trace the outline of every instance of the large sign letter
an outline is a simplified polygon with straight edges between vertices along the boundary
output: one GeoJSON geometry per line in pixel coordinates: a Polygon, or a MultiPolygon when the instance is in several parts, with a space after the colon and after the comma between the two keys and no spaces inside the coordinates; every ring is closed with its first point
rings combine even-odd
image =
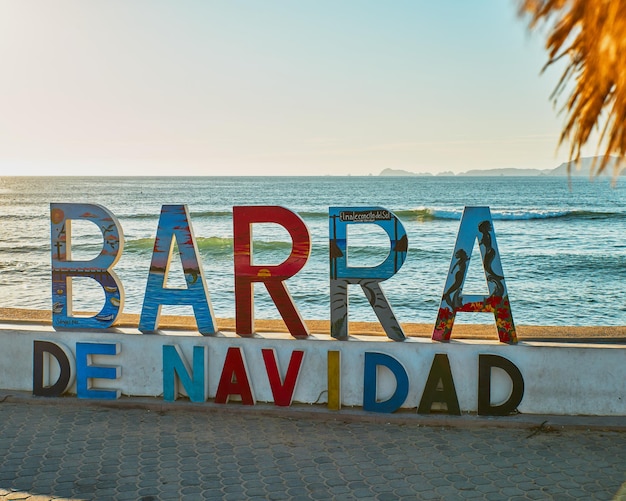
{"type": "Polygon", "coordinates": [[[490,211],[488,207],[466,207],[462,216],[448,276],[445,285],[432,338],[438,341],[446,341],[450,339],[455,317],[457,312],[486,312],[494,314],[500,342],[516,343],[517,339],[505,281],[497,245],[490,211]],[[463,295],[463,287],[469,265],[475,239],[478,239],[489,295],[463,295]]]}
{"type": "Polygon", "coordinates": [[[121,392],[119,389],[101,389],[93,387],[93,379],[120,379],[122,369],[121,366],[108,366],[96,365],[92,363],[93,355],[100,355],[115,356],[120,353],[120,343],[96,343],[78,342],[76,345],[76,377],[77,397],[84,399],[119,399],[121,392]]]}
{"type": "Polygon", "coordinates": [[[444,404],[447,410],[447,414],[461,415],[461,414],[454,382],[448,357],[446,354],[435,354],[430,371],[418,409],[418,413],[423,414],[431,414],[433,403],[444,404]]]}
{"type": "Polygon", "coordinates": [[[179,383],[184,388],[191,402],[205,402],[208,391],[207,351],[204,346],[193,346],[193,366],[191,369],[182,351],[178,345],[163,345],[163,397],[165,401],[175,401],[179,394],[179,383]]]}
{"type": "Polygon", "coordinates": [[[335,338],[344,340],[349,338],[348,323],[348,284],[360,284],[388,337],[396,341],[403,341],[406,337],[389,304],[379,283],[391,277],[400,269],[406,258],[408,247],[408,239],[403,225],[393,213],[381,207],[329,207],[330,253],[331,336],[335,338]],[[347,261],[347,224],[375,224],[381,227],[388,235],[391,245],[387,259],[377,266],[369,267],[349,267],[347,261]]]}
{"type": "Polygon", "coordinates": [[[310,236],[305,223],[297,214],[283,207],[277,206],[235,206],[233,210],[234,244],[235,303],[236,311],[236,333],[243,336],[250,336],[254,334],[254,320],[253,287],[254,282],[263,282],[281,315],[290,333],[295,337],[307,337],[309,332],[289,293],[284,281],[299,272],[307,262],[311,248],[310,236]],[[290,234],[292,241],[292,249],[288,258],[280,265],[252,265],[253,248],[252,237],[252,227],[253,223],[273,223],[283,226],[290,234]]]}
{"type": "Polygon", "coordinates": [[[262,354],[274,400],[275,406],[290,406],[293,398],[293,395],[298,379],[302,362],[305,352],[300,350],[294,350],[291,355],[290,361],[282,384],[274,349],[262,349],[262,354]]]}
{"type": "Polygon", "coordinates": [[[52,295],[52,324],[55,329],[70,328],[79,328],[102,329],[110,327],[115,321],[123,309],[124,295],[122,283],[111,269],[117,262],[122,254],[124,241],[122,229],[116,217],[103,206],[91,204],[50,203],[51,231],[52,295]],[[103,246],[99,256],[88,261],[72,261],[71,256],[71,220],[87,220],[98,226],[103,238],[103,246]],[[105,303],[99,313],[92,317],[74,316],[72,308],[72,277],[86,277],[94,280],[102,286],[105,294],[105,303]]]}
{"type": "Polygon", "coordinates": [[[191,305],[193,309],[198,329],[201,334],[208,335],[216,333],[214,317],[196,240],[194,236],[187,207],[186,205],[163,205],[161,211],[140,321],[139,330],[143,332],[154,332],[157,328],[162,305],[191,305]],[[170,288],[166,286],[174,245],[176,239],[186,281],[187,288],[170,288]]]}
{"type": "Polygon", "coordinates": [[[408,375],[403,365],[396,359],[384,353],[379,353],[365,352],[364,378],[363,387],[363,410],[373,412],[392,413],[401,407],[406,399],[409,389],[409,384],[408,375]],[[384,401],[378,401],[377,397],[378,377],[378,366],[385,367],[390,370],[396,381],[396,386],[393,395],[384,401]]]}
{"type": "Polygon", "coordinates": [[[60,343],[54,343],[49,341],[35,340],[33,347],[33,395],[37,396],[58,397],[64,394],[72,384],[75,373],[75,369],[74,358],[69,349],[60,343]],[[58,369],[55,382],[52,383],[53,376],[52,376],[54,364],[58,369]],[[55,362],[51,362],[53,358],[55,362]]]}
{"type": "Polygon", "coordinates": [[[521,373],[518,367],[506,358],[495,355],[481,354],[479,358],[478,408],[478,415],[505,416],[515,412],[523,397],[524,391],[524,381],[521,373]],[[491,400],[491,379],[493,366],[506,372],[511,381],[512,385],[511,393],[506,401],[496,405],[492,405],[491,400]]]}
{"type": "Polygon", "coordinates": [[[243,405],[255,405],[255,399],[253,390],[250,384],[243,351],[240,347],[229,347],[227,351],[220,379],[215,397],[215,403],[227,404],[231,395],[239,395],[243,405]]]}

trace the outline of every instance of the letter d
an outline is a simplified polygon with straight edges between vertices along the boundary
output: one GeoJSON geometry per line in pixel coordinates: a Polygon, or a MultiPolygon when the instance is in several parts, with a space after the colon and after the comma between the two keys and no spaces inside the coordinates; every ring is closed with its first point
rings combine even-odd
{"type": "Polygon", "coordinates": [[[363,393],[363,410],[368,411],[384,413],[392,413],[402,406],[407,397],[409,388],[409,384],[407,372],[400,362],[387,354],[366,352],[365,359],[363,393]],[[395,378],[396,382],[396,387],[394,393],[388,400],[377,402],[377,366],[383,366],[390,370],[395,378]]]}
{"type": "Polygon", "coordinates": [[[47,341],[41,341],[35,340],[33,346],[33,395],[37,396],[56,397],[63,395],[72,384],[75,372],[74,368],[73,357],[69,349],[62,345],[47,341]],[[56,382],[50,385],[50,380],[52,371],[51,362],[52,356],[58,364],[58,374],[56,382]]]}
{"type": "Polygon", "coordinates": [[[478,415],[505,416],[513,413],[522,400],[524,392],[524,381],[522,375],[517,366],[507,359],[501,356],[485,354],[487,355],[479,355],[479,372],[478,395],[478,415]],[[491,376],[493,366],[499,368],[505,371],[510,378],[512,383],[512,388],[511,393],[506,401],[498,405],[491,405],[491,376]]]}

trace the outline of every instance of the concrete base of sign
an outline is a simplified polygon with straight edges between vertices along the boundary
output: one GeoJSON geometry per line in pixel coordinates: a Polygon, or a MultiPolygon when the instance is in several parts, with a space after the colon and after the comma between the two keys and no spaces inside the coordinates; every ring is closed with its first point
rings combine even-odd
{"type": "MultiPolygon", "coordinates": [[[[398,407],[404,412],[417,412],[436,355],[447,356],[461,413],[478,411],[479,390],[479,359],[487,355],[501,357],[517,367],[523,379],[523,396],[516,410],[526,414],[626,416],[626,347],[618,344],[603,344],[523,341],[516,345],[505,345],[495,340],[453,340],[448,343],[438,343],[426,338],[412,338],[400,343],[373,336],[354,336],[350,341],[335,341],[325,334],[317,334],[306,340],[296,340],[286,333],[263,333],[263,337],[242,338],[229,331],[212,338],[187,331],[167,330],[155,335],[143,335],[133,328],[119,328],[108,332],[70,331],[56,332],[43,323],[0,323],[0,390],[33,392],[36,368],[44,377],[43,385],[53,385],[59,377],[60,368],[52,356],[35,357],[35,344],[45,342],[59,347],[71,362],[68,367],[72,377],[63,391],[82,398],[97,399],[100,391],[108,392],[106,398],[117,395],[164,398],[164,388],[173,383],[165,379],[177,377],[172,373],[164,378],[164,346],[174,346],[182,364],[188,368],[190,382],[194,377],[204,402],[213,402],[221,381],[232,380],[232,374],[225,370],[229,348],[241,352],[243,363],[238,378],[247,378],[255,402],[274,402],[276,387],[282,385],[294,351],[303,351],[304,355],[292,396],[292,402],[326,404],[329,400],[329,380],[338,380],[341,406],[364,407],[364,398],[373,399],[373,408],[386,413],[383,403],[398,395],[399,375],[404,371],[408,387],[398,407]],[[262,350],[273,350],[280,378],[278,383],[271,384],[262,350]],[[332,375],[329,370],[329,352],[340,352],[340,362],[332,375]],[[379,360],[396,360],[397,366],[378,365],[367,368],[367,358],[379,360]],[[98,350],[103,346],[113,346],[112,351],[98,350]],[[203,381],[198,380],[201,366],[203,370],[203,381]],[[50,358],[49,368],[43,361],[50,358]]],[[[494,366],[490,375],[489,402],[495,406],[509,398],[513,384],[508,373],[494,366]]],[[[239,406],[238,395],[231,393],[227,405],[239,406]]],[[[177,384],[180,395],[187,393],[184,384],[177,384]]]]}

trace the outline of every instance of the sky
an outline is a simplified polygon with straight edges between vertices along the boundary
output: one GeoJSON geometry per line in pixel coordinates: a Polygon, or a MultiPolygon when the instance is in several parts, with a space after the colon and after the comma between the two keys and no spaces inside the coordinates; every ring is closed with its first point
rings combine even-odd
{"type": "Polygon", "coordinates": [[[386,168],[435,173],[497,168],[554,168],[567,159],[567,148],[556,149],[564,117],[549,99],[561,73],[557,67],[540,74],[546,60],[542,32],[528,33],[525,21],[517,16],[517,0],[331,0],[39,0],[3,0],[0,4],[0,175],[376,175],[386,168]]]}

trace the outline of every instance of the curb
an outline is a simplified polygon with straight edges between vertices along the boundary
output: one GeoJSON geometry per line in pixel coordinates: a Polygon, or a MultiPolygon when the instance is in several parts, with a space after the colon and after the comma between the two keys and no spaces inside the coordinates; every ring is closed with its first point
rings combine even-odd
{"type": "Polygon", "coordinates": [[[581,416],[518,414],[507,416],[482,416],[472,413],[467,413],[460,416],[441,414],[421,415],[409,409],[390,414],[381,414],[363,411],[359,408],[345,407],[338,411],[332,411],[321,405],[294,404],[289,407],[279,407],[271,404],[259,403],[253,406],[245,406],[237,403],[221,404],[210,402],[196,403],[185,400],[167,402],[148,397],[121,398],[116,400],[87,400],[74,397],[38,397],[25,392],[0,392],[0,406],[5,403],[36,405],[50,405],[108,409],[136,409],[159,413],[196,412],[219,414],[231,414],[270,417],[282,419],[299,420],[305,419],[338,423],[351,423],[360,422],[419,427],[486,428],[533,429],[534,433],[567,430],[602,431],[626,432],[626,416],[581,416]]]}

